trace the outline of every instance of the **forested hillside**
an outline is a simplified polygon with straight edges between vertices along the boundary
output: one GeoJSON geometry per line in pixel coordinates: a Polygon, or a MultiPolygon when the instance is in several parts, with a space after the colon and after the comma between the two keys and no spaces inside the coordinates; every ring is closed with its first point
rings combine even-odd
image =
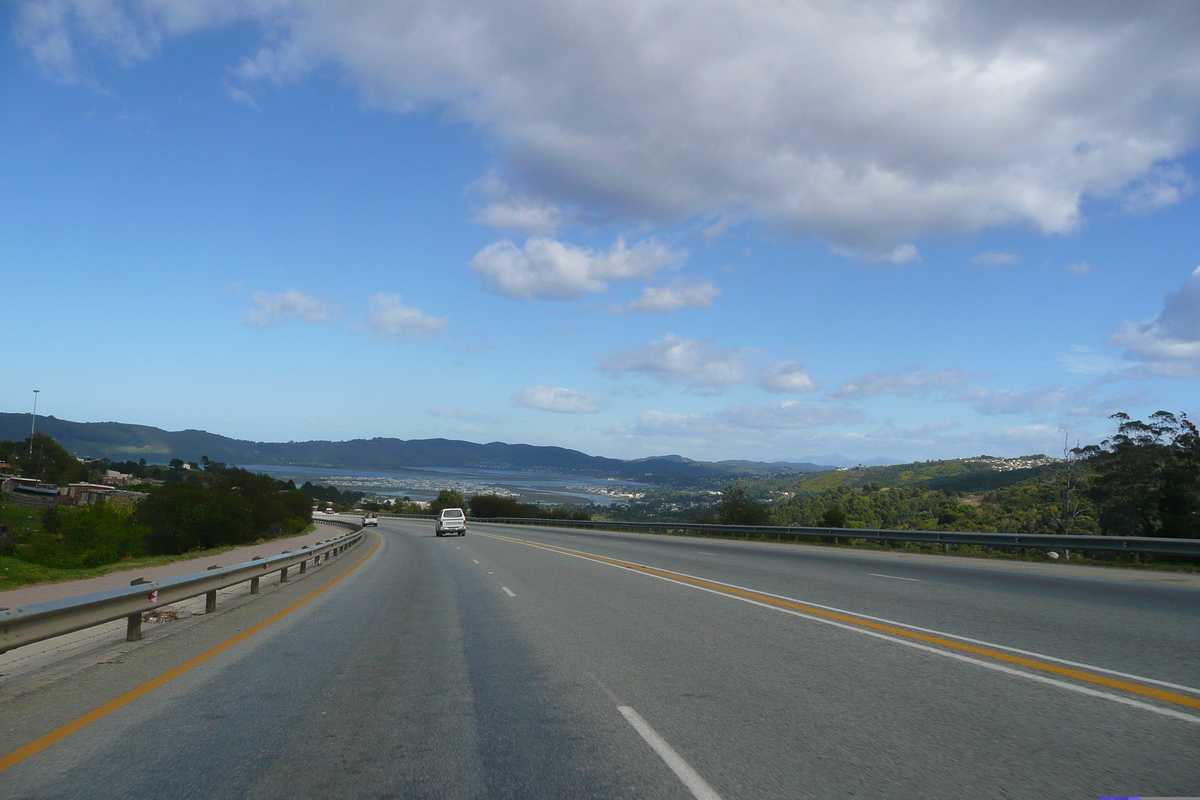
{"type": "Polygon", "coordinates": [[[1008,460],[987,457],[835,471],[815,475],[756,481],[739,481],[727,487],[721,502],[704,513],[720,522],[828,527],[1121,535],[1200,538],[1200,436],[1188,417],[1159,411],[1144,422],[1122,414],[1113,415],[1118,431],[1100,444],[1074,449],[1061,459],[1033,456],[1008,460]]]}

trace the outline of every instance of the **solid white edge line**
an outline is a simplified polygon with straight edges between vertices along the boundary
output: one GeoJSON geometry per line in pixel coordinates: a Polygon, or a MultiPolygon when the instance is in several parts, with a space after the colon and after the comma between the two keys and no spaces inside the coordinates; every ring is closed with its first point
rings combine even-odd
{"type": "Polygon", "coordinates": [[[502,586],[502,590],[510,597],[516,597],[515,593],[511,591],[508,587],[502,586]]]}
{"type": "Polygon", "coordinates": [[[880,577],[899,580],[915,582],[920,582],[919,579],[915,579],[897,576],[893,576],[884,574],[872,573],[868,573],[869,576],[880,577]]]}
{"type": "Polygon", "coordinates": [[[621,714],[675,774],[697,800],[721,800],[720,795],[664,740],[656,732],[631,706],[618,706],[618,710],[621,714]]]}
{"type": "MultiPolygon", "coordinates": [[[[879,632],[868,630],[852,625],[742,597],[685,582],[622,567],[637,574],[754,605],[770,610],[795,616],[861,634],[889,641],[926,652],[979,666],[998,672],[1031,680],[1086,695],[1108,700],[1200,725],[1200,716],[1158,707],[1150,704],[1082,686],[1001,665],[987,662],[951,651],[944,650],[879,632]]],[[[938,632],[855,612],[840,612],[859,617],[932,633],[938,632]]],[[[792,600],[783,596],[718,582],[710,579],[696,577],[696,579],[781,599],[792,600]]],[[[995,647],[1069,664],[1075,663],[994,644],[995,647]]],[[[593,559],[586,556],[560,551],[555,552],[607,566],[618,566],[593,559]]],[[[1111,670],[1080,665],[1091,669],[1112,674],[1125,675],[1111,670]]],[[[1164,685],[1164,682],[1128,675],[1134,679],[1164,685]]],[[[983,644],[989,644],[950,634],[944,634],[958,639],[983,644]]],[[[838,610],[814,603],[806,604],[829,610],[838,610]]],[[[513,540],[534,547],[538,544],[513,540]]],[[[662,568],[641,565],[653,570],[662,568]]],[[[805,603],[799,599],[792,602],[805,603]]]]}

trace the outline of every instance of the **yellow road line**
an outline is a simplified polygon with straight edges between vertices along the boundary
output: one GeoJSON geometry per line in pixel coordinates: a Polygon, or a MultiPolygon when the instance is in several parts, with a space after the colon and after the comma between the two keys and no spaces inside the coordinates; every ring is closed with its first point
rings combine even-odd
{"type": "Polygon", "coordinates": [[[0,758],[0,773],[13,766],[158,688],[268,627],[324,592],[349,575],[371,557],[381,544],[382,539],[378,539],[371,551],[345,573],[258,624],[138,687],[91,711],[0,758]]]}
{"type": "Polygon", "coordinates": [[[985,657],[1031,669],[1135,694],[1193,709],[1200,709],[1200,699],[1148,686],[1049,663],[988,648],[964,643],[831,611],[775,597],[704,580],[681,574],[565,548],[509,537],[481,533],[478,534],[583,558],[678,582],[694,585],[701,588],[848,624],[957,651],[985,657]]]}

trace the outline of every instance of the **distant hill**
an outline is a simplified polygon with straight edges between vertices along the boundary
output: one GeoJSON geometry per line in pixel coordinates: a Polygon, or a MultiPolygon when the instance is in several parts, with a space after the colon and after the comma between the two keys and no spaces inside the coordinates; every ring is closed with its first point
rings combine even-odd
{"type": "MultiPolygon", "coordinates": [[[[486,444],[446,439],[403,440],[393,438],[267,443],[234,439],[198,430],[166,431],[155,427],[116,422],[80,423],[50,417],[38,417],[38,430],[49,434],[75,456],[165,463],[174,458],[197,462],[203,457],[230,464],[276,466],[296,466],[384,470],[411,467],[480,468],[581,473],[638,480],[658,484],[721,482],[734,477],[790,474],[831,469],[813,464],[766,464],[745,461],[716,463],[695,461],[677,455],[630,460],[604,458],[565,448],[494,442],[486,444]]],[[[29,435],[29,414],[0,413],[0,440],[23,440],[29,435]]]]}
{"type": "Polygon", "coordinates": [[[824,472],[774,480],[772,485],[784,490],[805,493],[814,493],[841,487],[860,488],[870,483],[891,487],[918,486],[962,492],[990,491],[1012,485],[1054,470],[1062,460],[1039,454],[1008,459],[984,455],[970,458],[920,462],[879,466],[838,469],[824,472]]]}

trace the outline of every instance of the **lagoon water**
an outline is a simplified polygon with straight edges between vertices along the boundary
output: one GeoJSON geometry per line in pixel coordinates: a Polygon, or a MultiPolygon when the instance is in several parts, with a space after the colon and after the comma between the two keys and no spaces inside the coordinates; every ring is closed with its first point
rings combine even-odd
{"type": "Polygon", "coordinates": [[[416,500],[431,500],[443,489],[457,490],[465,496],[492,493],[517,498],[524,502],[563,503],[591,502],[602,505],[627,501],[655,488],[649,484],[590,476],[513,470],[425,467],[383,471],[287,466],[245,465],[246,470],[265,473],[279,479],[292,479],[299,485],[306,481],[393,497],[407,496],[416,500]]]}

